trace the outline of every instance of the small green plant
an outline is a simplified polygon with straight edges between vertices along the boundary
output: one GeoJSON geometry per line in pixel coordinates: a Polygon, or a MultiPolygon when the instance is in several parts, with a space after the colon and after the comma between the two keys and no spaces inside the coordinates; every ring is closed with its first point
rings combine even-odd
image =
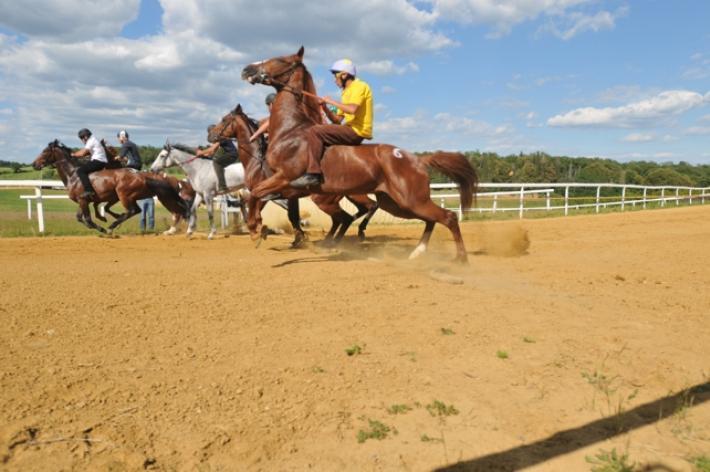
{"type": "Polygon", "coordinates": [[[408,405],[406,404],[394,404],[387,408],[387,412],[391,414],[404,414],[413,409],[408,405]]]}
{"type": "Polygon", "coordinates": [[[381,440],[387,437],[388,433],[392,432],[392,428],[376,420],[368,419],[369,425],[369,430],[359,430],[357,434],[357,439],[358,443],[363,443],[369,439],[374,439],[381,440]]]}
{"type": "Polygon", "coordinates": [[[710,472],[710,457],[706,455],[702,455],[700,456],[696,456],[689,459],[689,461],[693,466],[695,471],[700,472],[710,472]]]}
{"type": "Polygon", "coordinates": [[[345,349],[345,351],[348,356],[352,356],[359,355],[362,353],[362,348],[358,345],[357,344],[345,349]]]}
{"type": "Polygon", "coordinates": [[[500,359],[508,359],[509,357],[509,356],[507,352],[508,351],[498,350],[496,354],[496,356],[500,359]]]}
{"type": "Polygon", "coordinates": [[[536,341],[535,339],[531,337],[526,336],[524,337],[523,338],[523,342],[528,343],[536,343],[536,341]]]}
{"type": "Polygon", "coordinates": [[[593,457],[588,456],[585,458],[587,462],[593,465],[591,469],[592,472],[633,472],[635,467],[635,463],[628,464],[628,454],[618,454],[615,448],[610,451],[602,450],[593,457]]]}
{"type": "Polygon", "coordinates": [[[433,416],[437,416],[442,417],[447,416],[458,415],[459,411],[455,407],[454,405],[447,405],[439,400],[435,400],[431,403],[426,405],[427,411],[433,416]]]}
{"type": "Polygon", "coordinates": [[[452,329],[448,328],[441,328],[441,334],[444,335],[454,335],[455,333],[452,329]]]}
{"type": "Polygon", "coordinates": [[[319,366],[313,366],[311,370],[312,370],[313,373],[325,373],[325,370],[319,366]]]}
{"type": "Polygon", "coordinates": [[[431,437],[426,434],[422,434],[420,438],[422,442],[443,442],[443,440],[441,438],[431,437]]]}

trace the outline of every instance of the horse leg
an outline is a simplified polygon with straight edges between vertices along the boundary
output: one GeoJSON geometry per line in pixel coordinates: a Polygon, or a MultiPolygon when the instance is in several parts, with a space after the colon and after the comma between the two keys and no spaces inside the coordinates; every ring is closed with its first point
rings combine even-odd
{"type": "Polygon", "coordinates": [[[281,172],[276,172],[275,174],[259,183],[252,189],[251,193],[253,197],[259,199],[271,193],[276,193],[289,186],[290,180],[284,177],[281,172]]]}
{"type": "Polygon", "coordinates": [[[214,196],[211,192],[206,194],[205,199],[205,203],[207,208],[209,223],[210,230],[208,234],[208,240],[212,240],[216,234],[217,230],[214,224],[214,213],[213,202],[214,196]]]}
{"type": "Polygon", "coordinates": [[[411,254],[410,259],[418,256],[422,253],[426,251],[426,246],[428,242],[435,223],[439,223],[447,227],[452,233],[456,246],[456,254],[454,261],[465,264],[468,260],[459,225],[457,216],[454,212],[440,208],[429,199],[429,200],[410,209],[416,216],[426,222],[426,227],[419,244],[411,254]]]}
{"type": "Polygon", "coordinates": [[[189,239],[194,232],[196,226],[197,210],[201,202],[202,202],[203,196],[201,193],[197,193],[193,202],[192,206],[190,210],[190,216],[189,220],[186,234],[189,239]]]}
{"type": "Polygon", "coordinates": [[[127,211],[119,216],[108,228],[108,232],[110,233],[125,221],[131,217],[142,212],[135,201],[128,198],[122,198],[121,202],[127,211]]]}
{"type": "Polygon", "coordinates": [[[103,215],[102,216],[100,211],[99,206],[101,202],[93,202],[94,214],[95,217],[99,220],[103,222],[107,222],[107,220],[103,215]]]}
{"type": "Polygon", "coordinates": [[[252,240],[255,241],[260,239],[260,233],[262,224],[261,211],[266,202],[263,202],[251,196],[250,196],[247,202],[248,209],[247,212],[247,217],[245,220],[252,240]]]}
{"type": "Polygon", "coordinates": [[[121,218],[122,214],[118,214],[112,211],[111,208],[115,203],[119,200],[117,196],[112,196],[107,202],[104,208],[104,212],[108,213],[110,215],[115,219],[121,218]]]}
{"type": "Polygon", "coordinates": [[[83,198],[80,202],[80,212],[77,213],[77,219],[91,229],[95,229],[102,233],[106,233],[106,230],[102,227],[93,222],[89,209],[88,202],[83,198]]]}
{"type": "Polygon", "coordinates": [[[365,238],[365,231],[372,217],[379,207],[377,203],[365,195],[360,196],[347,196],[346,198],[357,207],[358,211],[354,217],[354,221],[364,215],[365,217],[358,227],[358,239],[362,242],[365,238]]]}
{"type": "Polygon", "coordinates": [[[355,218],[347,212],[345,210],[339,209],[338,213],[340,221],[340,228],[335,236],[334,241],[336,244],[341,241],[345,233],[352,223],[355,218]]]}
{"type": "Polygon", "coordinates": [[[292,248],[300,248],[306,239],[306,236],[300,225],[300,212],[299,197],[288,198],[288,217],[294,231],[294,240],[291,245],[292,248]]]}

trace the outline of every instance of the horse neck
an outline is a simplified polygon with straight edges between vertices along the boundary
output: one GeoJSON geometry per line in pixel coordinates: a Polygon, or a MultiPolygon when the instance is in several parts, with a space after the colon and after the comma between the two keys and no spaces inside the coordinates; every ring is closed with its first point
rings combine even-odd
{"type": "MultiPolygon", "coordinates": [[[[55,167],[62,181],[67,188],[70,178],[76,175],[76,172],[79,166],[75,163],[70,160],[66,155],[61,155],[63,156],[55,161],[55,167]]],[[[60,151],[63,153],[65,151],[60,151]]]]}
{"type": "Polygon", "coordinates": [[[234,127],[236,131],[234,138],[236,138],[239,146],[239,158],[245,170],[252,158],[259,155],[260,151],[260,138],[250,143],[250,138],[252,133],[249,127],[248,118],[245,116],[238,116],[233,119],[235,119],[235,123],[234,127]]]}
{"type": "Polygon", "coordinates": [[[298,91],[306,91],[315,94],[315,87],[309,72],[303,66],[296,69],[289,79],[285,93],[281,93],[277,95],[278,106],[273,106],[274,110],[271,115],[270,127],[271,143],[275,142],[284,134],[298,128],[312,125],[320,122],[320,115],[316,119],[314,114],[318,113],[319,107],[316,99],[303,95],[298,95],[298,91]]]}
{"type": "Polygon", "coordinates": [[[201,159],[197,158],[197,160],[194,155],[176,148],[173,148],[172,152],[178,154],[178,159],[174,159],[187,175],[190,180],[191,180],[199,174],[205,166],[201,159]]]}

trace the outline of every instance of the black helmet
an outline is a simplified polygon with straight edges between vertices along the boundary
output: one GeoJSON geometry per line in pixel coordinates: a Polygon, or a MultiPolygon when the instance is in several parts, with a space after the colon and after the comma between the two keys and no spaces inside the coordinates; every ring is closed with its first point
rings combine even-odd
{"type": "Polygon", "coordinates": [[[78,135],[79,139],[88,139],[92,135],[91,131],[85,128],[82,128],[82,129],[78,131],[78,135]]]}
{"type": "Polygon", "coordinates": [[[276,95],[275,93],[271,93],[267,95],[265,99],[265,102],[267,106],[271,104],[272,104],[276,97],[276,95]]]}

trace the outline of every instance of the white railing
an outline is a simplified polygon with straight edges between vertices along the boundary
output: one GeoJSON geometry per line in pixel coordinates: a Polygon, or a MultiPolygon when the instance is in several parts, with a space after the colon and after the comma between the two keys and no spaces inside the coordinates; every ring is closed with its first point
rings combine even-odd
{"type": "MultiPolygon", "coordinates": [[[[634,207],[638,204],[645,208],[651,202],[659,202],[661,206],[665,206],[669,203],[673,203],[677,206],[684,200],[691,204],[699,199],[701,204],[705,203],[706,198],[710,198],[710,187],[664,186],[650,186],[627,184],[588,183],[480,183],[479,189],[516,189],[505,192],[481,192],[477,193],[479,205],[475,208],[466,211],[483,213],[488,211],[492,213],[510,211],[518,212],[521,219],[527,211],[563,211],[566,217],[571,209],[594,208],[597,214],[603,208],[618,206],[623,211],[627,205],[634,207]],[[594,203],[571,203],[576,199],[570,196],[570,191],[574,188],[595,189],[594,203]],[[544,193],[546,200],[545,205],[526,205],[526,196],[544,193]],[[506,195],[513,197],[518,201],[517,205],[510,207],[501,207],[498,203],[498,197],[506,195]],[[559,196],[562,200],[562,205],[551,205],[551,193],[557,189],[564,190],[564,195],[559,196]],[[602,199],[601,194],[602,189],[620,189],[620,196],[602,199]],[[635,198],[627,198],[627,189],[641,190],[643,196],[635,198]],[[489,196],[493,197],[491,206],[486,207],[480,204],[489,196]],[[660,194],[656,197],[649,196],[649,190],[660,194]]],[[[439,199],[441,206],[456,211],[463,218],[464,210],[459,205],[447,206],[446,200],[459,200],[459,194],[433,194],[433,200],[439,199]]],[[[449,183],[443,184],[431,184],[432,190],[457,190],[456,184],[449,183]]]]}
{"type": "MultiPolygon", "coordinates": [[[[623,211],[626,207],[640,205],[645,209],[649,203],[658,202],[663,207],[669,204],[680,205],[681,200],[691,204],[698,201],[703,205],[710,196],[710,187],[662,186],[653,186],[595,183],[479,183],[479,189],[512,189],[508,191],[477,192],[478,205],[474,208],[465,210],[461,208],[456,184],[450,183],[430,184],[433,191],[432,199],[442,207],[456,211],[461,220],[466,212],[517,212],[520,219],[524,217],[525,212],[534,211],[563,211],[565,216],[573,209],[594,208],[597,214],[603,208],[618,206],[623,211]],[[570,196],[570,190],[575,188],[595,189],[595,196],[592,203],[574,203],[575,198],[570,196]],[[601,197],[601,189],[618,189],[620,193],[619,197],[601,197]],[[628,198],[627,189],[642,190],[642,197],[628,198]],[[506,196],[516,200],[516,206],[502,206],[501,202],[506,196]],[[552,197],[557,188],[563,190],[564,194],[557,197],[552,197]],[[552,205],[553,198],[563,200],[561,205],[552,205]],[[545,197],[545,205],[540,205],[540,195],[545,197]],[[438,193],[443,190],[451,190],[453,193],[438,193]],[[483,206],[482,202],[490,201],[490,206],[483,206]],[[658,196],[650,196],[649,192],[655,192],[658,196]],[[448,201],[455,201],[455,204],[447,205],[448,201]]],[[[28,219],[32,219],[31,201],[35,201],[39,232],[45,232],[43,200],[69,198],[65,195],[43,195],[43,189],[64,189],[63,183],[58,180],[0,180],[0,188],[34,188],[34,194],[19,196],[27,201],[27,209],[28,219]]],[[[224,199],[216,201],[222,214],[222,227],[226,227],[228,214],[237,209],[228,208],[224,199]]]]}

